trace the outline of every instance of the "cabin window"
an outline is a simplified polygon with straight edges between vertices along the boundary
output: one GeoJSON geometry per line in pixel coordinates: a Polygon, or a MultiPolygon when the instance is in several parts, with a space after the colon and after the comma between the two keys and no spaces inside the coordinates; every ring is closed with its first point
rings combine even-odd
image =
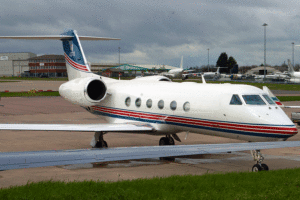
{"type": "Polygon", "coordinates": [[[171,111],[172,109],[173,111],[176,110],[177,106],[177,102],[176,101],[172,101],[170,104],[171,111]]]}
{"type": "Polygon", "coordinates": [[[266,105],[266,104],[263,100],[259,95],[242,95],[244,100],[245,100],[246,104],[253,105],[266,105]]]}
{"type": "Polygon", "coordinates": [[[190,111],[190,103],[189,102],[185,102],[183,105],[183,110],[187,112],[190,111]]]}
{"type": "Polygon", "coordinates": [[[135,102],[135,105],[138,107],[142,106],[141,105],[141,99],[139,98],[137,98],[135,102]]]}
{"type": "Polygon", "coordinates": [[[149,108],[153,107],[152,106],[152,100],[150,99],[148,99],[146,103],[146,106],[149,108]]]}
{"type": "Polygon", "coordinates": [[[161,100],[158,102],[158,107],[159,109],[163,109],[164,107],[164,102],[165,101],[161,100]]]}
{"type": "Polygon", "coordinates": [[[262,95],[270,105],[274,105],[275,103],[269,96],[265,94],[266,95],[262,95]]]}
{"type": "Polygon", "coordinates": [[[131,102],[131,101],[130,97],[127,97],[125,101],[125,104],[128,108],[130,106],[131,102]]]}
{"type": "Polygon", "coordinates": [[[230,105],[242,105],[242,103],[238,95],[236,94],[235,93],[232,97],[231,102],[230,100],[230,105]]]}

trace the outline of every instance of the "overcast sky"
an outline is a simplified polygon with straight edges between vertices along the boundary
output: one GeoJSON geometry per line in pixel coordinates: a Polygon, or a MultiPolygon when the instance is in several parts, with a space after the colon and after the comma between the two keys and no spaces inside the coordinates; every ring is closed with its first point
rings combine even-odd
{"type": "MultiPolygon", "coordinates": [[[[61,34],[67,29],[76,29],[79,35],[88,36],[110,37],[121,38],[121,41],[83,41],[82,46],[89,61],[104,63],[118,62],[118,47],[121,47],[121,62],[141,64],[162,64],[174,66],[179,66],[181,57],[184,56],[184,67],[190,67],[208,65],[208,47],[209,49],[209,64],[215,64],[222,51],[234,57],[240,66],[249,65],[259,65],[264,62],[264,29],[263,24],[267,22],[267,64],[274,65],[280,65],[292,56],[292,42],[300,45],[300,0],[227,0],[195,1],[167,0],[163,1],[153,0],[148,1],[134,0],[112,0],[108,1],[100,0],[66,0],[62,1],[18,0],[10,1],[6,0],[1,2],[0,13],[0,35],[4,36],[13,35],[42,35],[61,34]]],[[[38,54],[63,54],[61,41],[40,41],[0,40],[0,52],[32,52],[38,54]]],[[[300,47],[295,47],[295,63],[300,63],[300,47]]]]}

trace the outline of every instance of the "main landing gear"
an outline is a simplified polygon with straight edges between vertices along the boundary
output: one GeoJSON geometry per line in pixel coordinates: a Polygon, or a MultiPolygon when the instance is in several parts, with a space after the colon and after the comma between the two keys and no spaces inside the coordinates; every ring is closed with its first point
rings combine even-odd
{"type": "Polygon", "coordinates": [[[107,143],[103,138],[103,134],[104,136],[105,132],[95,132],[94,137],[91,142],[90,145],[94,148],[106,148],[108,147],[107,143]]]}
{"type": "MultiPolygon", "coordinates": [[[[173,138],[172,137],[172,136],[176,139],[176,140],[181,142],[179,138],[176,134],[172,134],[172,135],[173,136],[170,135],[166,135],[166,137],[162,137],[159,142],[159,146],[170,145],[175,145],[175,142],[173,138]]],[[[175,161],[175,158],[173,157],[160,157],[160,160],[171,161],[175,161]]]]}
{"type": "Polygon", "coordinates": [[[265,164],[260,163],[264,160],[264,158],[261,153],[260,150],[251,150],[251,153],[254,159],[254,161],[257,161],[257,165],[256,163],[252,168],[253,173],[254,172],[263,171],[268,171],[269,169],[267,165],[265,164]]]}

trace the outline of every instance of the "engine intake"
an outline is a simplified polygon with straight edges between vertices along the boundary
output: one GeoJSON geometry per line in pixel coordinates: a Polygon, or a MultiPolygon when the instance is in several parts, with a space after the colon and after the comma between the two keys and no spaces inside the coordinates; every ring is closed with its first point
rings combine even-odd
{"type": "Polygon", "coordinates": [[[79,78],[69,81],[65,83],[60,86],[59,91],[60,95],[70,102],[83,106],[91,106],[96,105],[106,97],[107,88],[104,82],[100,79],[89,77],[85,78],[79,78]]]}
{"type": "Polygon", "coordinates": [[[89,98],[95,101],[98,101],[102,99],[106,94],[106,87],[104,83],[100,80],[96,79],[89,82],[86,88],[86,92],[89,98]]]}

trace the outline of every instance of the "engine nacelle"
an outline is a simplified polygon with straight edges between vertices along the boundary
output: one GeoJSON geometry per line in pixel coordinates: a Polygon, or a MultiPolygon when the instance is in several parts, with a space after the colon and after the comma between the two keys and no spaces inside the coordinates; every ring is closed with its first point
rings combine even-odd
{"type": "Polygon", "coordinates": [[[105,84],[101,79],[92,77],[87,77],[85,78],[78,78],[67,82],[63,84],[59,87],[59,91],[60,95],[70,102],[83,106],[92,106],[97,104],[101,101],[106,97],[107,88],[105,84]]]}

